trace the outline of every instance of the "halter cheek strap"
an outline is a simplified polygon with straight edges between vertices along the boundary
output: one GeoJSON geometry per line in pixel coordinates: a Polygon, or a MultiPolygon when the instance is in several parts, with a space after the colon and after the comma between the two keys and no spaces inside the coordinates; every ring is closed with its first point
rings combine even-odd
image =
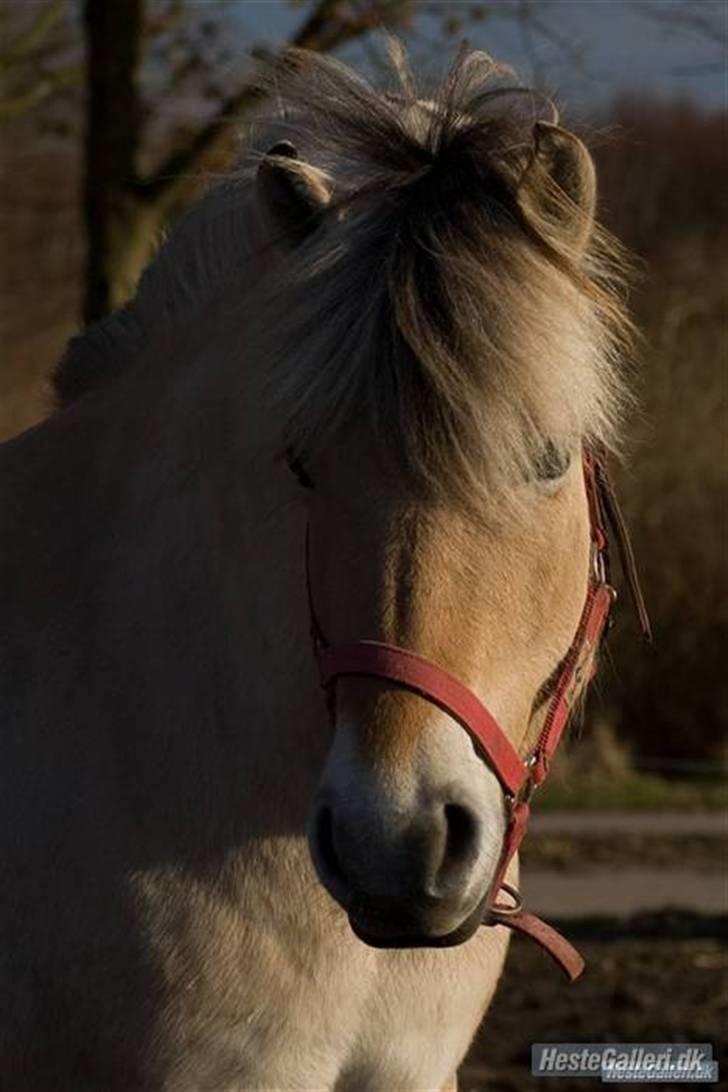
{"type": "Polygon", "coordinates": [[[523,910],[520,893],[505,881],[506,872],[526,833],[531,793],[546,779],[552,758],[568,722],[575,701],[594,672],[595,657],[617,594],[609,583],[608,541],[604,513],[615,531],[628,582],[645,635],[649,637],[649,624],[624,523],[604,470],[591,453],[584,452],[583,465],[591,528],[591,569],[586,599],[576,632],[548,706],[543,728],[531,753],[522,759],[491,713],[467,687],[445,669],[407,649],[378,641],[364,640],[330,646],[316,615],[310,578],[308,531],[306,539],[306,575],[312,640],[319,668],[320,680],[333,713],[336,679],[347,676],[364,676],[383,680],[417,694],[441,709],[471,735],[484,760],[500,782],[506,804],[507,822],[500,860],[486,902],[484,925],[500,924],[531,937],[552,956],[571,981],[580,976],[585,964],[580,954],[562,935],[536,916],[523,910]]]}

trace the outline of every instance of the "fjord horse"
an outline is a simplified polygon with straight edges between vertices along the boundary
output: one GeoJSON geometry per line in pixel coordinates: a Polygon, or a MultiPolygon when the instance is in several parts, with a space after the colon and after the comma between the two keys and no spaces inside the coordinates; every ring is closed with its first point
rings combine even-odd
{"type": "Polygon", "coordinates": [[[391,1092],[449,1088],[499,979],[509,935],[503,925],[477,928],[501,857],[507,814],[497,772],[446,709],[390,679],[343,675],[322,694],[311,627],[333,643],[369,641],[410,650],[458,680],[485,706],[518,757],[530,754],[582,616],[593,556],[582,453],[614,447],[622,414],[620,362],[629,336],[614,253],[594,224],[595,174],[587,149],[480,53],[464,55],[430,99],[418,98],[401,62],[399,89],[382,93],[334,61],[294,53],[270,75],[271,112],[260,111],[237,168],[181,219],[126,307],[72,342],[55,376],[56,411],[0,450],[0,741],[0,1088],[5,1092],[225,1092],[270,1089],[391,1092]]]}

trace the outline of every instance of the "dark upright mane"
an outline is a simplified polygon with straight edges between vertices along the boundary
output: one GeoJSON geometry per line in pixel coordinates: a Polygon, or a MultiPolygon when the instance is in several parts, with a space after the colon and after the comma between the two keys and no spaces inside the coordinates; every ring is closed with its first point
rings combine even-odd
{"type": "Polygon", "coordinates": [[[549,162],[538,142],[553,126],[553,106],[518,85],[484,53],[465,53],[427,99],[420,96],[400,54],[396,62],[397,88],[383,93],[333,59],[294,50],[263,81],[275,108],[257,119],[240,168],[182,221],[144,277],[134,302],[72,343],[56,375],[56,392],[64,403],[122,369],[158,322],[170,324],[234,281],[244,260],[247,208],[258,162],[277,132],[293,133],[303,159],[327,172],[334,185],[334,198],[315,235],[293,254],[272,293],[260,350],[272,363],[271,391],[286,413],[290,441],[303,451],[351,420],[369,420],[402,457],[403,464],[439,488],[472,494],[486,482],[516,480],[543,447],[572,448],[579,442],[613,446],[623,388],[619,363],[631,329],[621,301],[618,252],[593,224],[593,208],[581,207],[558,157],[591,163],[581,143],[563,130],[549,162]]]}

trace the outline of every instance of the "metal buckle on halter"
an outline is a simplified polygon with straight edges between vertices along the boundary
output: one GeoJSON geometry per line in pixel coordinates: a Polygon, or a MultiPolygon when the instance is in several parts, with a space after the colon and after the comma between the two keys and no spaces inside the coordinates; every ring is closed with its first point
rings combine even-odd
{"type": "Polygon", "coordinates": [[[600,548],[596,541],[592,543],[592,554],[591,565],[594,578],[599,584],[604,585],[608,584],[607,564],[604,550],[600,548]]]}
{"type": "MultiPolygon", "coordinates": [[[[517,803],[529,803],[534,793],[540,785],[533,780],[532,776],[529,772],[529,775],[523,783],[516,794],[506,794],[506,801],[511,811],[517,803]]],[[[536,753],[533,753],[524,760],[524,765],[530,772],[536,765],[538,760],[536,753]]]]}
{"type": "Polygon", "coordinates": [[[595,542],[592,546],[592,553],[591,562],[592,576],[598,586],[607,590],[611,598],[611,606],[606,621],[606,628],[607,632],[614,624],[615,619],[613,608],[618,596],[616,590],[610,582],[608,569],[606,552],[595,542]]]}
{"type": "Polygon", "coordinates": [[[499,902],[493,904],[490,909],[496,918],[501,917],[515,916],[521,912],[523,908],[523,900],[519,891],[512,885],[504,881],[500,885],[498,893],[505,892],[513,901],[513,905],[504,905],[499,902]]]}
{"type": "MultiPolygon", "coordinates": [[[[514,809],[517,805],[522,803],[529,804],[531,799],[539,784],[533,781],[533,777],[529,774],[519,789],[517,793],[505,793],[504,796],[509,819],[513,816],[514,809]]],[[[535,753],[524,760],[524,764],[529,771],[537,764],[537,757],[535,753]]]]}

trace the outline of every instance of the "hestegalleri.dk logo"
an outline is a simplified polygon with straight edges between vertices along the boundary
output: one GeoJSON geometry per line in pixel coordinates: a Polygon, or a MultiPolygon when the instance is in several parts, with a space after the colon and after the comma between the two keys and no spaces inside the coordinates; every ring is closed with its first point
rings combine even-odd
{"type": "Polygon", "coordinates": [[[663,1083],[718,1083],[718,1062],[713,1057],[713,1048],[711,1043],[688,1044],[648,1043],[629,1044],[601,1043],[534,1043],[531,1049],[532,1074],[539,1077],[562,1077],[591,1076],[604,1082],[663,1083]]]}

